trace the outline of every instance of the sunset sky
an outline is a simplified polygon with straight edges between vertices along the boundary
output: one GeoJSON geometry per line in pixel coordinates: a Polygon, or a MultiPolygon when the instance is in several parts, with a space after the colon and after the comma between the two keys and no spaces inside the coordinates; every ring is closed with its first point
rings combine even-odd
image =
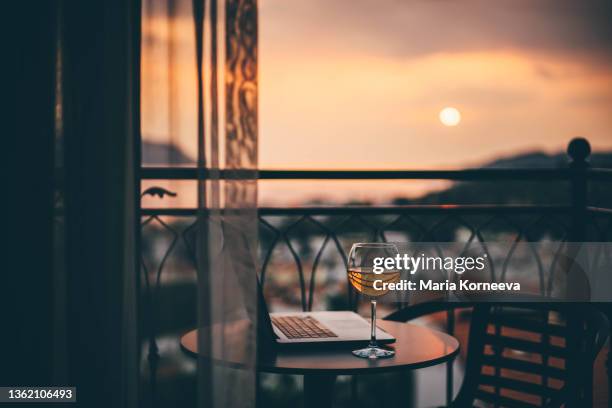
{"type": "MultiPolygon", "coordinates": [[[[494,158],[532,150],[561,151],[574,135],[587,136],[595,150],[612,150],[612,7],[610,2],[556,0],[522,1],[381,0],[311,0],[307,1],[259,0],[259,168],[313,168],[426,169],[477,166],[494,158]],[[452,128],[441,123],[439,113],[444,107],[454,107],[461,113],[461,121],[452,128]]],[[[148,91],[143,85],[143,135],[148,140],[175,144],[195,157],[195,90],[191,85],[193,77],[193,29],[189,18],[179,17],[174,25],[173,72],[183,74],[168,88],[168,65],[158,63],[169,55],[158,47],[147,55],[147,41],[143,46],[143,83],[154,83],[148,91]],[[159,99],[167,98],[171,89],[173,106],[159,106],[159,99]]],[[[166,29],[151,19],[142,31],[152,44],[166,29]]]]}

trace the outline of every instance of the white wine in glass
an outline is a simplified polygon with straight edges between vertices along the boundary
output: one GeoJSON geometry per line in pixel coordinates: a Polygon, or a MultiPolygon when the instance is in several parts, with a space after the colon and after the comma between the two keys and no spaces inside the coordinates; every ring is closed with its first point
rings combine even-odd
{"type": "Polygon", "coordinates": [[[351,284],[357,291],[370,298],[371,308],[371,336],[369,345],[366,348],[354,350],[353,354],[359,357],[373,359],[391,357],[396,353],[392,350],[380,347],[377,343],[376,338],[376,309],[377,303],[376,298],[384,295],[389,292],[388,285],[385,284],[398,282],[400,278],[400,271],[395,269],[389,270],[385,270],[381,273],[374,273],[374,258],[380,258],[395,257],[399,252],[394,244],[386,243],[356,243],[352,247],[347,260],[348,270],[348,279],[351,284]],[[376,285],[375,286],[375,281],[379,281],[376,285]]]}

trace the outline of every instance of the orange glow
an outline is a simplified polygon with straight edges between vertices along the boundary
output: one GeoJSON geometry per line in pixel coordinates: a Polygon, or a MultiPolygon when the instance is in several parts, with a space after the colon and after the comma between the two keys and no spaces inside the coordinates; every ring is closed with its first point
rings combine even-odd
{"type": "MultiPolygon", "coordinates": [[[[406,54],[386,52],[395,42],[381,37],[388,19],[371,20],[380,38],[363,37],[348,19],[370,18],[368,10],[353,10],[351,14],[339,13],[332,7],[326,24],[318,7],[328,7],[328,3],[313,1],[287,6],[281,0],[261,0],[260,4],[259,45],[259,168],[271,169],[442,169],[478,166],[497,157],[533,150],[552,152],[563,151],[571,138],[578,135],[587,137],[596,151],[612,149],[612,72],[609,59],[577,53],[573,50],[543,49],[517,45],[500,47],[471,45],[472,37],[453,38],[453,46],[419,50],[406,54]],[[437,114],[446,104],[452,104],[468,117],[452,129],[440,125],[437,114]]],[[[193,22],[187,17],[176,17],[172,24],[153,18],[143,21],[142,96],[142,128],[144,141],[173,144],[194,159],[196,155],[196,99],[193,22]]],[[[426,2],[402,11],[401,18],[423,25],[422,36],[395,39],[397,43],[423,44],[435,37],[430,24],[443,18],[434,8],[447,6],[426,2]]],[[[266,200],[285,194],[286,186],[279,183],[261,190],[266,200]]],[[[494,32],[485,19],[477,21],[474,29],[484,37],[494,32]]],[[[338,199],[346,199],[362,193],[364,183],[357,186],[337,195],[338,199]]],[[[302,186],[307,197],[316,197],[321,188],[302,186]]],[[[517,7],[518,11],[529,17],[530,9],[517,7]]],[[[384,183],[378,183],[370,192],[384,189],[384,183]]]]}

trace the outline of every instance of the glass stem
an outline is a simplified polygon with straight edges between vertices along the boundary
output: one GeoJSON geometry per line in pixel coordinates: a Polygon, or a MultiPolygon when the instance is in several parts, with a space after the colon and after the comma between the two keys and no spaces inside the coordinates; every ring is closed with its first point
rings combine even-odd
{"type": "Polygon", "coordinates": [[[377,347],[376,332],[376,311],[377,303],[375,299],[371,299],[371,337],[369,347],[377,347]]]}

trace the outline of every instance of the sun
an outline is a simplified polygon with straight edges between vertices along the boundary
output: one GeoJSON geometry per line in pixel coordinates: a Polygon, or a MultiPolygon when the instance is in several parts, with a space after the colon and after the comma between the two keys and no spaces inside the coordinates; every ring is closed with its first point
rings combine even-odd
{"type": "Polygon", "coordinates": [[[446,107],[440,111],[439,116],[440,122],[444,125],[449,127],[453,127],[459,124],[461,120],[461,115],[459,111],[455,108],[451,107],[446,107]]]}

